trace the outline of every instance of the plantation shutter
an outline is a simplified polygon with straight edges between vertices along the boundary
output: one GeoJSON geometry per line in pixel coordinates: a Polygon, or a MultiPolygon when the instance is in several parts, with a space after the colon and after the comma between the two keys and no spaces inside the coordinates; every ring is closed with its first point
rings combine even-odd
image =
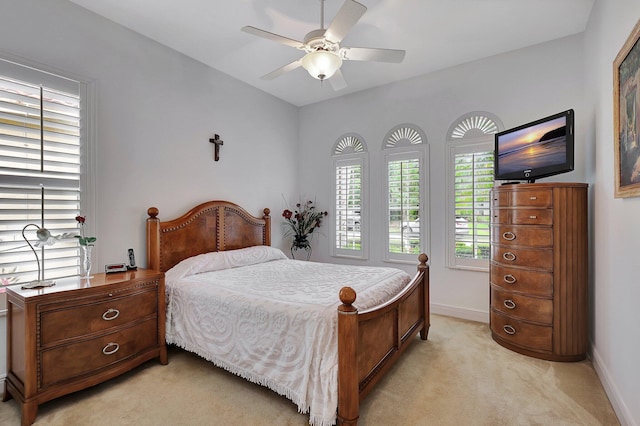
{"type": "MultiPolygon", "coordinates": [[[[80,83],[10,63],[0,61],[0,280],[0,284],[13,284],[37,279],[37,264],[33,253],[22,237],[23,228],[30,223],[48,228],[54,236],[66,233],[77,233],[76,215],[80,213],[81,143],[80,133],[81,117],[80,83]]],[[[78,274],[78,244],[75,238],[59,239],[53,246],[36,250],[47,280],[78,274]]],[[[37,241],[34,227],[28,227],[23,233],[33,243],[37,241]]]]}
{"type": "Polygon", "coordinates": [[[388,216],[390,233],[389,238],[389,253],[410,253],[417,254],[420,249],[419,215],[420,193],[420,162],[418,158],[411,158],[400,160],[388,161],[388,216]],[[408,229],[409,224],[419,224],[412,229],[408,229]]]}
{"type": "Polygon", "coordinates": [[[341,162],[336,166],[335,201],[335,225],[336,229],[335,248],[347,250],[361,250],[361,210],[362,166],[361,161],[357,161],[341,162]]]}
{"type": "Polygon", "coordinates": [[[455,155],[454,199],[455,223],[455,256],[460,258],[479,259],[489,259],[490,192],[493,185],[493,152],[459,153],[455,155]]]}

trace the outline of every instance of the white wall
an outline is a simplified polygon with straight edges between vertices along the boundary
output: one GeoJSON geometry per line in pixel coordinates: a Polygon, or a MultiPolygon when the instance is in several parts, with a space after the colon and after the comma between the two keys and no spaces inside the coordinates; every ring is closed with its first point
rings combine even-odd
{"type": "MultiPolygon", "coordinates": [[[[316,198],[320,207],[329,209],[331,205],[331,177],[330,158],[332,145],[343,133],[354,132],[362,136],[368,147],[370,159],[370,220],[373,237],[370,244],[370,259],[365,264],[382,265],[384,245],[382,232],[374,232],[384,227],[384,176],[381,151],[382,141],[388,131],[396,125],[407,122],[420,126],[426,133],[430,151],[429,177],[431,185],[429,205],[431,241],[426,251],[430,258],[431,286],[431,300],[435,311],[488,322],[489,298],[488,273],[457,270],[446,267],[445,221],[446,205],[445,171],[446,133],[456,119],[468,112],[482,110],[496,114],[508,128],[571,108],[576,112],[576,171],[544,181],[585,181],[587,175],[584,138],[587,119],[583,96],[583,38],[578,35],[474,62],[416,78],[301,108],[300,115],[301,147],[299,169],[302,194],[316,198]]],[[[343,262],[329,257],[328,235],[315,240],[314,258],[318,260],[343,262]]],[[[343,71],[347,80],[358,76],[347,67],[343,71]]],[[[409,272],[414,272],[416,267],[400,265],[409,272]]]]}
{"type": "MultiPolygon", "coordinates": [[[[135,248],[139,265],[145,266],[145,221],[148,206],[158,206],[161,219],[168,220],[184,213],[186,208],[211,199],[226,199],[237,203],[259,216],[265,206],[277,213],[281,205],[282,194],[296,193],[298,187],[293,175],[296,169],[298,124],[297,108],[72,4],[61,0],[2,0],[0,19],[0,54],[7,53],[50,68],[68,72],[92,82],[96,89],[97,160],[96,215],[86,220],[95,223],[98,241],[94,258],[95,270],[101,270],[105,263],[125,261],[127,248],[135,248]],[[209,140],[216,132],[224,141],[219,162],[214,162],[212,145],[209,140]]],[[[274,245],[280,246],[280,233],[274,232],[274,245]]]]}
{"type": "Polygon", "coordinates": [[[640,368],[637,363],[640,350],[640,310],[637,306],[640,296],[640,264],[638,255],[640,236],[640,198],[614,199],[614,183],[613,62],[640,17],[640,3],[636,0],[596,0],[585,36],[586,50],[584,68],[589,97],[589,138],[595,149],[594,164],[591,170],[594,176],[593,194],[591,205],[593,266],[592,309],[591,331],[593,347],[593,361],[622,424],[640,425],[640,368]]]}

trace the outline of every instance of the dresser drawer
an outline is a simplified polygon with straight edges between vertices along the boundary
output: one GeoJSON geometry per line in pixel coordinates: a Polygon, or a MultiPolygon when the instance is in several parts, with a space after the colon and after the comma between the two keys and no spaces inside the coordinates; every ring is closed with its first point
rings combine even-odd
{"type": "Polygon", "coordinates": [[[514,318],[520,319],[542,324],[551,325],[553,320],[553,301],[550,299],[544,299],[525,296],[493,288],[491,290],[491,305],[492,309],[514,318]]]}
{"type": "Polygon", "coordinates": [[[494,224],[519,225],[545,225],[549,226],[553,224],[553,210],[550,209],[518,208],[509,209],[501,208],[492,210],[491,221],[494,224]]]}
{"type": "Polygon", "coordinates": [[[131,294],[131,293],[111,297],[107,294],[88,303],[85,299],[80,306],[68,306],[61,309],[42,312],[40,316],[41,328],[41,341],[40,345],[42,348],[69,339],[107,330],[111,328],[120,326],[134,320],[157,314],[157,290],[155,286],[148,286],[147,290],[131,294]]]}
{"type": "Polygon", "coordinates": [[[538,190],[518,191],[520,190],[507,191],[493,190],[492,205],[494,207],[531,207],[550,208],[553,204],[553,192],[551,189],[547,190],[538,190]]]}
{"type": "Polygon", "coordinates": [[[491,317],[491,331],[497,336],[513,344],[536,350],[552,351],[552,327],[540,325],[531,324],[508,317],[492,310],[490,315],[491,317]]]}
{"type": "Polygon", "coordinates": [[[528,294],[534,296],[553,297],[553,274],[549,272],[535,271],[524,269],[504,267],[498,264],[492,262],[491,265],[490,277],[491,285],[503,288],[512,291],[528,294]]]}
{"type": "Polygon", "coordinates": [[[553,247],[553,231],[551,227],[518,226],[506,225],[493,225],[491,228],[491,242],[495,244],[511,245],[515,245],[531,247],[553,247]]]}
{"type": "Polygon", "coordinates": [[[77,377],[114,364],[121,360],[134,356],[146,350],[156,348],[158,344],[157,325],[157,318],[152,318],[134,326],[121,329],[115,332],[92,339],[41,351],[41,378],[40,387],[48,386],[63,380],[72,380],[77,377]]]}
{"type": "Polygon", "coordinates": [[[553,249],[534,249],[514,247],[505,246],[496,244],[491,244],[491,259],[498,264],[509,267],[512,266],[517,266],[551,271],[553,267],[553,249]]]}

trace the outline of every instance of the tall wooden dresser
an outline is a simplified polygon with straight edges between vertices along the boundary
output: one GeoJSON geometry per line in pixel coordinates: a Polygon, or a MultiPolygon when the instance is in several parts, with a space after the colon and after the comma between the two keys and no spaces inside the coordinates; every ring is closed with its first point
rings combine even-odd
{"type": "Polygon", "coordinates": [[[126,372],[148,360],[158,357],[163,365],[168,363],[165,339],[165,306],[164,273],[140,269],[136,271],[121,272],[107,275],[98,273],[90,280],[67,278],[58,280],[55,286],[34,290],[29,290],[12,287],[7,291],[8,309],[8,375],[3,399],[16,398],[22,407],[22,426],[32,425],[36,417],[38,405],[60,396],[92,386],[126,372]]]}
{"type": "Polygon", "coordinates": [[[493,339],[504,347],[529,356],[554,361],[577,361],[585,358],[588,344],[588,268],[587,183],[524,183],[503,185],[492,189],[491,224],[490,298],[490,326],[493,339]]]}

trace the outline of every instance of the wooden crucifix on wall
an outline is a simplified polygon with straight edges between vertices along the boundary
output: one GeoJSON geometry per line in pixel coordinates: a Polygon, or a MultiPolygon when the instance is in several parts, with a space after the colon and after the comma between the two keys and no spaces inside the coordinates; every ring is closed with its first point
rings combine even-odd
{"type": "Polygon", "coordinates": [[[215,146],[214,157],[214,161],[219,161],[219,152],[220,146],[222,146],[224,142],[220,138],[218,134],[214,134],[214,138],[209,139],[209,142],[214,144],[215,146]]]}

